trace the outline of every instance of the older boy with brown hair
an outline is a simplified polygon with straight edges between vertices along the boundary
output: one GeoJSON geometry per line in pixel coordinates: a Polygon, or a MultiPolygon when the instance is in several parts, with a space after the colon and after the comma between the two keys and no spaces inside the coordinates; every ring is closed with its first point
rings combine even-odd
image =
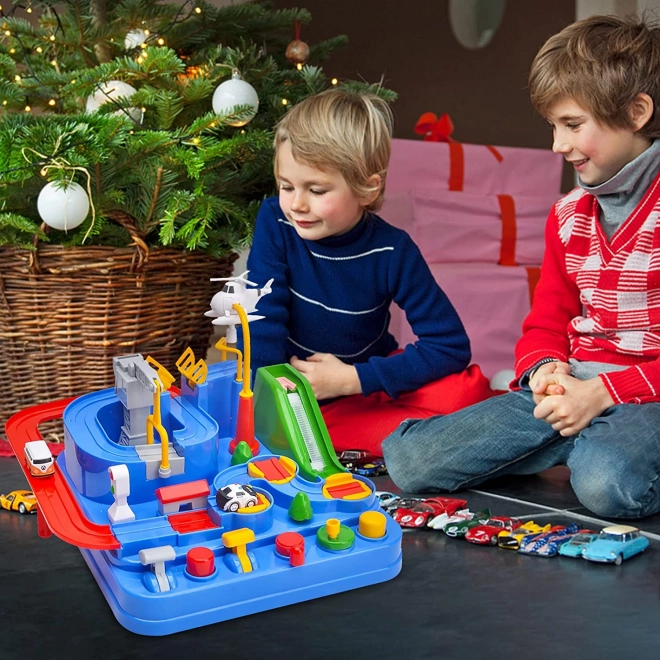
{"type": "Polygon", "coordinates": [[[660,511],[660,140],[660,26],[648,22],[598,15],[571,25],[549,39],[536,56],[530,74],[531,101],[553,128],[553,151],[563,154],[576,170],[580,185],[551,209],[546,228],[546,250],[533,305],[516,348],[516,375],[511,392],[450,415],[404,422],[383,444],[387,465],[396,484],[408,491],[432,489],[455,490],[472,487],[490,478],[506,474],[532,474],[564,462],[571,468],[571,483],[582,504],[602,516],[638,518],[660,511]]]}

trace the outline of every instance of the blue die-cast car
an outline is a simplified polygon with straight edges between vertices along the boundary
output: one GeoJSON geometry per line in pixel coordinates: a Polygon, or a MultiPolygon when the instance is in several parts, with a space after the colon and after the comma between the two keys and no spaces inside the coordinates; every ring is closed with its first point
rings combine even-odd
{"type": "Polygon", "coordinates": [[[649,546],[649,539],[641,535],[639,529],[626,525],[615,525],[604,528],[600,533],[598,539],[587,545],[582,552],[582,557],[591,561],[610,563],[620,565],[622,561],[642,552],[649,546]]]}
{"type": "Polygon", "coordinates": [[[598,538],[599,534],[582,531],[560,546],[558,551],[561,556],[580,558],[587,544],[590,544],[598,538]]]}

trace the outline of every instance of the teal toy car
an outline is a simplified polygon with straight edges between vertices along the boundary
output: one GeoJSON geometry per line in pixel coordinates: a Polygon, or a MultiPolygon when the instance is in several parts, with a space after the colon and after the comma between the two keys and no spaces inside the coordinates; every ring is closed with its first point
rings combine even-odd
{"type": "Polygon", "coordinates": [[[598,538],[598,533],[590,533],[580,532],[574,536],[565,543],[560,546],[558,552],[560,556],[581,558],[583,550],[586,546],[598,538]]]}
{"type": "Polygon", "coordinates": [[[582,558],[592,561],[620,565],[622,561],[642,552],[649,546],[649,539],[643,536],[638,528],[626,525],[615,525],[604,528],[600,533],[599,537],[582,549],[582,558]]]}

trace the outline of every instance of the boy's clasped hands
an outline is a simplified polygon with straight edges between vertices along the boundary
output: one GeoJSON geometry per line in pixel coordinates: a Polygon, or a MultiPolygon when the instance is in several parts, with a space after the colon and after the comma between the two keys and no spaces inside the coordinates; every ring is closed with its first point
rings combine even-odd
{"type": "Polygon", "coordinates": [[[570,436],[578,433],[589,425],[592,420],[615,403],[601,379],[597,377],[586,380],[580,380],[570,375],[571,368],[568,363],[556,361],[543,364],[534,371],[529,381],[535,403],[534,417],[545,421],[563,436],[570,436]]]}

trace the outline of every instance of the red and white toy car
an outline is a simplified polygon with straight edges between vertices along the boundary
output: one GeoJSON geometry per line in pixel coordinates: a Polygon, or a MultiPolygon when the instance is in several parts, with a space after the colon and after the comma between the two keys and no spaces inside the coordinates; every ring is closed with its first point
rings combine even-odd
{"type": "Polygon", "coordinates": [[[465,539],[472,543],[484,545],[497,545],[498,539],[498,534],[503,531],[511,531],[521,526],[523,522],[516,518],[499,516],[495,516],[488,519],[486,523],[475,527],[466,532],[465,539]]]}
{"type": "Polygon", "coordinates": [[[418,528],[425,527],[429,521],[444,513],[448,515],[452,515],[458,510],[466,506],[468,502],[456,498],[436,497],[432,497],[424,500],[416,504],[411,508],[398,508],[392,513],[394,520],[398,522],[401,527],[412,528],[418,528]]]}

